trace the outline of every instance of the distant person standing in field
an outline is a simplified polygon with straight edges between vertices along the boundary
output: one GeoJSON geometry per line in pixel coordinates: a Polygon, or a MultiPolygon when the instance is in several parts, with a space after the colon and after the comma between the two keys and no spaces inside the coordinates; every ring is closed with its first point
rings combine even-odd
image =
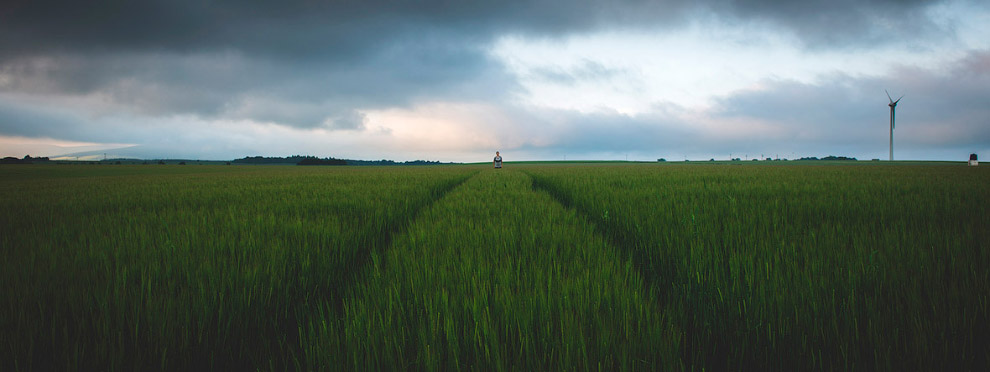
{"type": "Polygon", "coordinates": [[[500,152],[496,151],[496,155],[493,162],[494,166],[494,168],[498,169],[502,168],[502,158],[499,153],[500,152]]]}

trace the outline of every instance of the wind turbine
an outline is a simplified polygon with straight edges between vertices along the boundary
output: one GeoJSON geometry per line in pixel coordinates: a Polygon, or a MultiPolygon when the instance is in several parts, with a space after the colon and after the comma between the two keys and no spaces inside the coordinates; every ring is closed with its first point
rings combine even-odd
{"type": "Polygon", "coordinates": [[[895,109],[897,104],[903,97],[903,95],[896,100],[893,100],[885,88],[885,93],[886,93],[890,102],[888,105],[890,108],[890,161],[894,161],[893,152],[893,132],[895,125],[895,109]]]}

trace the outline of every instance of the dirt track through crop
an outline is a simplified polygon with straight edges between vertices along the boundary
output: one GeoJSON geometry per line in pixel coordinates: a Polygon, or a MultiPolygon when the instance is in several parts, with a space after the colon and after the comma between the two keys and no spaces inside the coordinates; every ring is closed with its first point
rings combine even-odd
{"type": "Polygon", "coordinates": [[[341,324],[310,324],[303,336],[308,367],[338,366],[358,370],[449,370],[472,369],[511,370],[661,369],[676,366],[676,342],[682,336],[654,306],[656,301],[628,260],[623,260],[586,221],[542,192],[533,189],[530,177],[520,171],[505,170],[481,172],[444,196],[417,217],[402,234],[397,234],[390,249],[373,252],[370,266],[347,298],[341,324]],[[323,350],[351,350],[347,353],[327,353],[323,350]]]}
{"type": "MultiPolygon", "coordinates": [[[[432,193],[433,197],[432,201],[423,205],[409,216],[409,218],[399,220],[388,230],[378,236],[371,249],[364,250],[354,258],[350,266],[349,275],[345,277],[342,284],[342,288],[347,288],[360,281],[359,276],[368,260],[375,251],[383,250],[392,245],[392,240],[395,235],[400,234],[408,228],[409,224],[416,219],[416,217],[433,205],[440,201],[446,194],[462,185],[477,174],[472,174],[455,180],[437,189],[432,193]]],[[[336,301],[336,308],[339,312],[343,304],[343,296],[337,296],[336,301]]]]}

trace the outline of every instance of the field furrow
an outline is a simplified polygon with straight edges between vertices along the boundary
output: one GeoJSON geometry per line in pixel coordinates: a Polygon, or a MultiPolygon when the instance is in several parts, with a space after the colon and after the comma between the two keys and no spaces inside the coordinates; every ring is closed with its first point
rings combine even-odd
{"type": "Polygon", "coordinates": [[[367,274],[346,301],[343,320],[312,323],[303,333],[308,368],[342,367],[355,370],[455,370],[476,369],[513,370],[660,369],[678,366],[676,342],[683,336],[670,323],[635,269],[606,243],[585,220],[541,192],[533,191],[531,178],[519,171],[485,171],[451,192],[419,216],[404,233],[397,236],[389,250],[374,253],[367,274]]]}

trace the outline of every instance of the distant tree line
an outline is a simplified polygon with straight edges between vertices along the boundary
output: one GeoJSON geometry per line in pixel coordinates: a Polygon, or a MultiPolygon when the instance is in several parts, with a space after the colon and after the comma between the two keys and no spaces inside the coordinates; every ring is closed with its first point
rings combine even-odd
{"type": "Polygon", "coordinates": [[[287,157],[265,157],[259,156],[247,157],[234,160],[230,163],[241,165],[285,165],[289,164],[302,165],[347,165],[344,160],[332,158],[320,158],[313,156],[294,155],[287,157]]]}
{"type": "Polygon", "coordinates": [[[854,157],[836,156],[829,155],[831,156],[827,156],[820,159],[816,157],[803,157],[797,160],[836,160],[851,161],[855,161],[858,159],[854,157]]]}
{"type": "MultiPolygon", "coordinates": [[[[382,159],[384,160],[346,160],[348,165],[435,165],[444,164],[439,161],[415,160],[411,161],[399,162],[388,160],[382,159]]],[[[445,163],[450,164],[452,163],[445,163]]]]}
{"type": "Polygon", "coordinates": [[[306,157],[297,163],[297,165],[347,165],[347,162],[341,159],[327,158],[322,159],[314,157],[306,157]]]}
{"type": "Polygon", "coordinates": [[[321,158],[314,156],[295,155],[286,157],[270,157],[256,156],[246,157],[230,161],[201,161],[185,159],[167,159],[145,160],[120,158],[85,161],[70,160],[52,161],[47,157],[32,157],[28,155],[21,159],[14,157],[5,157],[0,160],[0,164],[29,164],[41,162],[48,162],[60,164],[112,164],[116,165],[129,164],[140,164],[144,165],[153,164],[163,165],[170,164],[184,165],[189,164],[215,164],[238,165],[355,165],[359,166],[380,165],[427,165],[450,164],[437,161],[417,160],[401,162],[390,160],[357,160],[339,159],[331,157],[321,158]]]}
{"type": "Polygon", "coordinates": [[[243,164],[254,165],[297,164],[308,158],[316,159],[315,157],[309,156],[293,155],[295,156],[283,157],[267,157],[257,156],[249,157],[233,160],[231,163],[245,165],[243,164]]]}
{"type": "Polygon", "coordinates": [[[26,155],[24,158],[20,159],[13,157],[5,157],[0,160],[0,164],[32,164],[36,162],[48,162],[51,160],[47,157],[31,157],[30,155],[26,155]]]}
{"type": "Polygon", "coordinates": [[[265,157],[259,156],[247,157],[234,160],[230,163],[242,165],[284,165],[288,164],[305,165],[356,165],[360,166],[365,165],[431,165],[444,164],[439,161],[416,160],[412,161],[398,162],[391,160],[360,160],[338,159],[330,157],[324,158],[320,158],[313,156],[294,155],[287,157],[265,157]]]}

